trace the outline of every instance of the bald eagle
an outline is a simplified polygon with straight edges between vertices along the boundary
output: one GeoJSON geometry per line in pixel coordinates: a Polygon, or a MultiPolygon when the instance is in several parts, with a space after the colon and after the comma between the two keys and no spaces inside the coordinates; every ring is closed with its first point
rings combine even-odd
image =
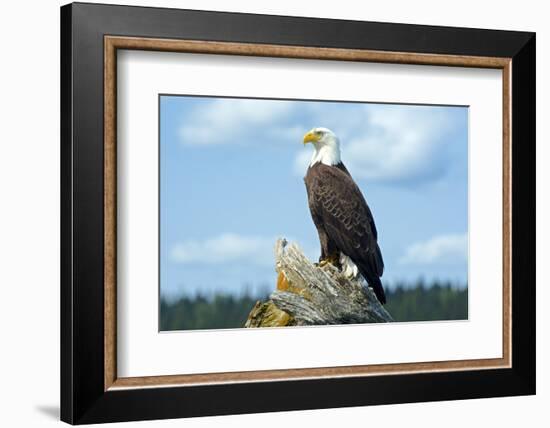
{"type": "Polygon", "coordinates": [[[340,153],[339,138],[328,128],[313,128],[303,138],[303,144],[311,143],[315,149],[304,179],[311,215],[318,232],[321,248],[320,265],[331,263],[342,269],[347,277],[357,277],[359,272],[375,293],[378,299],[383,304],[387,302],[380,278],[383,274],[384,266],[381,252],[377,240],[377,231],[372,214],[360,190],[341,160],[340,153]]]}

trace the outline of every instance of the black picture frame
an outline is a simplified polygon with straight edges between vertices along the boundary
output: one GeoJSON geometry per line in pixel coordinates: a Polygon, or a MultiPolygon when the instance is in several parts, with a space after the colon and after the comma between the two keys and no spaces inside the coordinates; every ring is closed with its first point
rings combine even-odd
{"type": "Polygon", "coordinates": [[[261,15],[75,3],[61,7],[61,420],[76,424],[339,407],[535,394],[535,126],[535,33],[261,15]],[[104,39],[107,35],[359,49],[436,54],[505,57],[512,58],[512,300],[512,368],[302,380],[292,380],[292,389],[283,381],[118,390],[104,390],[104,221],[103,81],[104,39]]]}

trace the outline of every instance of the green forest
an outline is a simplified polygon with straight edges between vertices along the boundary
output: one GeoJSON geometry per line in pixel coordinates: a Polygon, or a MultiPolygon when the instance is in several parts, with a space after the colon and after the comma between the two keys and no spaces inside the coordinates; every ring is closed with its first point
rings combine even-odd
{"type": "MultiPolygon", "coordinates": [[[[228,294],[218,294],[211,296],[186,296],[170,301],[161,298],[160,317],[160,331],[179,330],[239,328],[243,326],[250,311],[258,300],[267,301],[268,296],[253,296],[245,294],[239,297],[228,294]]],[[[434,282],[428,285],[421,280],[412,285],[400,284],[386,289],[387,303],[385,307],[397,322],[417,321],[456,320],[468,319],[468,296],[466,287],[456,287],[449,283],[434,282]]]]}

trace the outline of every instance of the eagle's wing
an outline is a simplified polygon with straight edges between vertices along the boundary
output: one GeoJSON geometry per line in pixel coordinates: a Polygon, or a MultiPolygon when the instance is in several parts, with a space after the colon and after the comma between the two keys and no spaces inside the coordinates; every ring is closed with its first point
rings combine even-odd
{"type": "Polygon", "coordinates": [[[354,261],[367,281],[379,281],[379,277],[383,275],[384,265],[380,249],[377,243],[377,232],[372,214],[359,188],[350,176],[340,169],[333,167],[325,167],[321,174],[315,174],[310,184],[309,195],[310,201],[323,224],[326,232],[339,249],[354,261]]]}

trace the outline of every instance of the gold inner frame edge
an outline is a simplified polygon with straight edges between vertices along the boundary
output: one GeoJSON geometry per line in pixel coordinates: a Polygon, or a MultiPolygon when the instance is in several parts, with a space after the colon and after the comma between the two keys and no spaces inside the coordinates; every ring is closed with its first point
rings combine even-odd
{"type": "Polygon", "coordinates": [[[511,273],[511,186],[512,182],[511,155],[511,58],[414,53],[262,44],[109,36],[104,36],[104,390],[233,383],[349,377],[466,370],[506,368],[511,367],[511,273]],[[253,371],[117,378],[116,355],[117,327],[116,320],[116,176],[116,89],[117,85],[116,56],[118,49],[249,56],[387,63],[502,69],[503,86],[503,299],[503,318],[502,327],[503,341],[502,358],[391,364],[366,365],[253,371]]]}

